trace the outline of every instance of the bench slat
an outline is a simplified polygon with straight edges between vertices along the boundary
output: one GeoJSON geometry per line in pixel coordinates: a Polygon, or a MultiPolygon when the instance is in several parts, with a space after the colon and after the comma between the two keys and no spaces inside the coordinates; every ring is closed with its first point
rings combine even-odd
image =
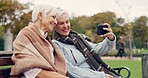
{"type": "Polygon", "coordinates": [[[4,66],[5,67],[1,67],[0,70],[0,78],[24,78],[24,76],[21,72],[21,74],[17,76],[10,76],[11,68],[11,65],[15,65],[14,64],[11,58],[12,54],[12,52],[11,52],[3,51],[5,52],[0,52],[0,66],[4,66]],[[8,66],[9,64],[10,66],[8,66]]]}
{"type": "Polygon", "coordinates": [[[10,65],[14,65],[14,64],[10,57],[0,57],[0,66],[10,65]]]}

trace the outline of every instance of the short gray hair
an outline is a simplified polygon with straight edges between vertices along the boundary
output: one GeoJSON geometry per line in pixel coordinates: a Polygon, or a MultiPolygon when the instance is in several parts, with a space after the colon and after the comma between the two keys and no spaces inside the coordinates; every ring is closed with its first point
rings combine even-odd
{"type": "Polygon", "coordinates": [[[69,16],[69,13],[65,10],[58,8],[57,9],[56,17],[57,21],[58,21],[62,15],[66,15],[69,16]]]}
{"type": "Polygon", "coordinates": [[[32,13],[32,22],[36,22],[37,21],[39,12],[40,12],[44,15],[42,16],[46,16],[48,14],[52,14],[50,15],[54,14],[55,15],[57,10],[55,10],[57,9],[49,5],[45,4],[40,4],[38,5],[37,5],[34,9],[32,13]]]}

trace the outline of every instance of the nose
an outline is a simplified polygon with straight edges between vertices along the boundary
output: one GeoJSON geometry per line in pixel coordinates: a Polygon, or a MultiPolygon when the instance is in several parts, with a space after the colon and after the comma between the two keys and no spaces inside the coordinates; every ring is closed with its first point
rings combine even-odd
{"type": "Polygon", "coordinates": [[[64,27],[67,27],[67,23],[64,23],[64,27]]]}
{"type": "Polygon", "coordinates": [[[55,18],[54,20],[54,24],[57,24],[57,20],[55,18]]]}

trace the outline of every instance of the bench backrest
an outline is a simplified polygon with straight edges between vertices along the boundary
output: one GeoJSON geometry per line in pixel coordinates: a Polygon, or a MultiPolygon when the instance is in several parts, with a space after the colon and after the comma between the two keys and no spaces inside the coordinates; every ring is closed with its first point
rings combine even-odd
{"type": "Polygon", "coordinates": [[[0,78],[9,78],[10,76],[11,66],[14,65],[13,61],[11,60],[12,52],[11,54],[7,54],[7,52],[5,53],[0,53],[0,67],[1,65],[0,70],[0,78]]]}
{"type": "Polygon", "coordinates": [[[11,66],[8,66],[8,65],[13,65],[13,63],[12,61],[11,58],[0,58],[0,66],[3,66],[2,68],[0,68],[0,78],[9,78],[10,77],[11,66]],[[5,66],[5,67],[4,67],[5,66]],[[8,67],[7,67],[8,66],[8,67]]]}
{"type": "Polygon", "coordinates": [[[0,78],[24,78],[24,76],[21,72],[21,74],[17,76],[10,76],[11,67],[15,64],[14,63],[11,59],[12,53],[12,51],[0,51],[0,78]]]}
{"type": "Polygon", "coordinates": [[[10,76],[11,66],[14,65],[13,61],[11,59],[12,53],[7,53],[9,52],[3,53],[4,52],[1,53],[0,51],[0,67],[1,65],[0,70],[0,78],[9,78],[10,76]]]}

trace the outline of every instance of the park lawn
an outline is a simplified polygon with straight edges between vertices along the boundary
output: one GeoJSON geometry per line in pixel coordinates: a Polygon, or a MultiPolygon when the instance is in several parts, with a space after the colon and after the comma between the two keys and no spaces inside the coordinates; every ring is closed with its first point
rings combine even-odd
{"type": "Polygon", "coordinates": [[[0,69],[11,68],[12,66],[13,65],[10,65],[6,66],[0,66],[0,69]]]}
{"type": "MultiPolygon", "coordinates": [[[[105,62],[106,63],[112,67],[114,68],[115,67],[125,66],[129,68],[131,72],[131,74],[130,78],[142,78],[142,73],[141,60],[104,60],[105,62]]],[[[123,72],[121,73],[125,75],[126,72],[123,72]]]]}

